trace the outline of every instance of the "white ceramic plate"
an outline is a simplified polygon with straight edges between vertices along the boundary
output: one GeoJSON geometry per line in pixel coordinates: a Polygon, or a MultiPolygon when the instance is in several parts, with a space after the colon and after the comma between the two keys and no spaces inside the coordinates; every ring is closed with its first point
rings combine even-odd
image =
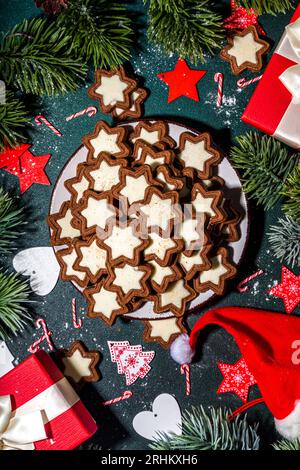
{"type": "MultiPolygon", "coordinates": [[[[244,216],[240,224],[239,228],[241,236],[238,241],[228,244],[232,249],[233,259],[236,265],[240,264],[247,243],[249,228],[249,221],[247,200],[242,190],[241,182],[237,173],[231,165],[228,159],[224,157],[218,167],[218,175],[225,180],[226,187],[224,191],[225,196],[231,199],[233,205],[244,212],[244,216]]],[[[76,175],[76,169],[78,164],[86,160],[88,151],[85,146],[81,146],[68,161],[62,171],[56,183],[52,196],[50,208],[50,214],[58,212],[63,202],[70,199],[70,194],[64,186],[64,182],[76,175]]],[[[166,312],[158,315],[153,312],[153,302],[148,302],[139,309],[126,315],[127,317],[135,319],[154,320],[165,318],[169,318],[174,316],[172,312],[166,312]]],[[[170,136],[178,143],[180,134],[183,132],[188,131],[195,134],[199,134],[200,132],[180,124],[164,120],[168,124],[170,136]]],[[[195,298],[189,305],[189,310],[202,306],[215,295],[213,291],[208,290],[195,298]]],[[[138,121],[123,124],[133,128],[137,125],[138,121]]],[[[64,247],[54,247],[55,251],[64,247]]],[[[74,284],[78,289],[82,291],[76,284],[74,284]]]]}

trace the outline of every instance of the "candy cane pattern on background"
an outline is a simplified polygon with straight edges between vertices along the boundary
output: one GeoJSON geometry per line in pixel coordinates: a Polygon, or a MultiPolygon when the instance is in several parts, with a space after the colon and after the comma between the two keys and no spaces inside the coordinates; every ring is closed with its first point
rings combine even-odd
{"type": "Polygon", "coordinates": [[[91,117],[96,114],[98,110],[97,109],[95,106],[92,106],[88,107],[67,117],[66,120],[67,121],[69,121],[73,119],[81,116],[85,114],[86,114],[90,117],[91,117]]]}
{"type": "Polygon", "coordinates": [[[224,77],[223,73],[219,73],[219,72],[215,74],[214,79],[216,83],[218,83],[217,103],[217,107],[221,107],[222,106],[223,96],[223,85],[224,77]]]}
{"type": "Polygon", "coordinates": [[[245,80],[247,79],[243,78],[237,81],[237,85],[239,88],[243,88],[256,82],[260,80],[264,76],[262,75],[259,76],[247,81],[245,80]]]}
{"type": "Polygon", "coordinates": [[[246,284],[257,277],[263,274],[264,271],[260,269],[259,270],[250,276],[241,281],[237,286],[237,290],[242,293],[243,293],[249,290],[249,286],[245,286],[245,284],[246,284]]]}
{"type": "Polygon", "coordinates": [[[39,344],[43,341],[46,340],[49,348],[52,352],[54,348],[50,337],[52,334],[52,332],[48,330],[48,328],[45,320],[41,318],[40,318],[35,321],[37,329],[38,328],[42,328],[44,333],[42,337],[37,340],[33,343],[31,345],[28,349],[28,351],[32,353],[36,353],[40,348],[39,344]]]}
{"type": "Polygon", "coordinates": [[[121,401],[131,398],[133,394],[131,391],[127,390],[128,391],[124,391],[122,395],[118,397],[101,403],[101,405],[105,406],[115,404],[121,401]]]}
{"type": "Polygon", "coordinates": [[[62,133],[52,124],[42,115],[38,115],[35,117],[35,121],[37,125],[41,125],[44,124],[52,131],[58,136],[62,136],[62,133]]]}
{"type": "Polygon", "coordinates": [[[190,374],[190,365],[188,364],[182,364],[180,370],[182,375],[185,374],[186,382],[186,394],[188,397],[191,393],[191,389],[190,374]]]}
{"type": "Polygon", "coordinates": [[[73,324],[74,328],[79,329],[82,327],[82,321],[81,319],[77,320],[76,305],[76,298],[73,298],[72,301],[72,316],[73,324]]]}

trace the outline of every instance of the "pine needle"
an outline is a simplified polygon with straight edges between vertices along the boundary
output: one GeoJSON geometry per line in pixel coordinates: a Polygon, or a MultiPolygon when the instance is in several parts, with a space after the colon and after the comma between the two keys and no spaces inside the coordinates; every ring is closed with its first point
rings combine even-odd
{"type": "Polygon", "coordinates": [[[26,141],[25,125],[28,121],[28,116],[24,104],[19,99],[14,96],[12,92],[6,92],[5,103],[0,104],[0,152],[7,146],[13,147],[20,143],[26,141]]]}
{"type": "Polygon", "coordinates": [[[156,450],[258,450],[260,440],[257,431],[257,426],[250,426],[247,422],[245,417],[239,416],[231,421],[228,418],[230,414],[229,410],[211,408],[206,412],[202,406],[198,407],[193,407],[191,412],[184,412],[182,419],[182,435],[176,435],[175,433],[167,434],[160,433],[154,443],[150,444],[150,448],[156,450]]]}
{"type": "Polygon", "coordinates": [[[0,254],[7,254],[15,249],[15,243],[22,233],[22,230],[25,223],[25,218],[23,208],[18,208],[14,199],[0,187],[0,254]]]}
{"type": "Polygon", "coordinates": [[[293,218],[289,216],[285,216],[285,218],[279,218],[277,224],[271,226],[268,235],[269,242],[273,251],[275,255],[281,262],[285,261],[288,265],[292,267],[296,266],[300,266],[300,224],[296,222],[293,218]]]}
{"type": "Polygon", "coordinates": [[[27,282],[19,279],[17,274],[9,274],[0,271],[0,339],[6,340],[11,334],[16,335],[23,330],[26,323],[31,320],[31,318],[28,312],[28,305],[30,292],[31,292],[27,282]]]}
{"type": "Polygon", "coordinates": [[[237,146],[233,147],[231,151],[231,158],[233,163],[236,168],[243,170],[242,182],[244,191],[259,204],[263,205],[267,210],[273,207],[282,197],[282,193],[288,178],[294,170],[297,164],[297,154],[293,154],[281,143],[272,137],[264,135],[264,136],[254,132],[237,137],[237,146]]]}
{"type": "Polygon", "coordinates": [[[148,34],[149,40],[159,45],[168,54],[176,53],[183,58],[187,57],[194,64],[199,60],[204,63],[204,56],[205,52],[212,53],[221,47],[221,42],[225,35],[223,26],[222,17],[215,12],[213,8],[211,0],[149,0],[149,7],[148,11],[149,21],[148,34]]]}
{"type": "Polygon", "coordinates": [[[237,0],[237,3],[247,8],[248,9],[252,7],[257,14],[267,13],[270,14],[275,15],[279,13],[284,13],[294,6],[294,2],[290,0],[237,0]]]}
{"type": "Polygon", "coordinates": [[[71,49],[76,55],[81,57],[86,62],[91,60],[95,68],[112,68],[120,65],[130,58],[130,51],[133,40],[133,31],[128,11],[124,7],[121,2],[106,0],[69,0],[67,7],[62,11],[57,20],[58,24],[63,27],[71,38],[71,49]]]}
{"type": "Polygon", "coordinates": [[[300,449],[300,438],[298,438],[292,441],[291,441],[284,439],[273,444],[273,448],[276,450],[293,451],[299,451],[300,449]]]}
{"type": "Polygon", "coordinates": [[[0,74],[8,86],[9,85],[13,86],[26,93],[31,93],[37,95],[52,95],[69,91],[75,91],[78,85],[78,80],[83,79],[86,73],[86,68],[80,59],[75,57],[70,51],[70,45],[71,39],[64,28],[59,28],[55,22],[49,24],[46,19],[35,18],[30,21],[26,20],[12,28],[8,33],[2,35],[0,46],[0,74]]]}
{"type": "Polygon", "coordinates": [[[300,166],[297,166],[292,174],[288,178],[285,186],[282,193],[287,199],[285,203],[283,204],[283,208],[286,214],[290,216],[296,221],[300,224],[300,166]]]}

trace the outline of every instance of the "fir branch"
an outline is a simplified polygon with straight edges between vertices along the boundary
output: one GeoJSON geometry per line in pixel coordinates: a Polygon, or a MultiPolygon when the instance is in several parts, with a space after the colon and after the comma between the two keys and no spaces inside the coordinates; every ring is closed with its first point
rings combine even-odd
{"type": "Polygon", "coordinates": [[[25,20],[21,23],[17,25],[10,31],[2,35],[0,46],[0,73],[7,85],[15,86],[25,93],[31,93],[37,95],[52,95],[76,90],[78,79],[82,79],[85,75],[86,69],[81,60],[71,55],[69,48],[71,39],[63,28],[59,28],[56,23],[49,24],[47,20],[39,18],[35,18],[29,21],[25,20]]]}
{"type": "Polygon", "coordinates": [[[182,419],[182,435],[170,434],[159,434],[157,439],[150,446],[151,449],[158,450],[258,450],[260,438],[257,434],[257,426],[251,426],[247,423],[246,418],[239,416],[232,421],[228,419],[230,412],[229,410],[217,409],[211,408],[206,412],[202,406],[198,407],[193,407],[191,412],[184,412],[182,419]]]}
{"type": "Polygon", "coordinates": [[[15,247],[14,246],[16,241],[23,232],[21,232],[23,225],[25,224],[23,208],[18,208],[14,199],[0,187],[0,254],[7,254],[11,252],[15,247]]]}
{"type": "Polygon", "coordinates": [[[58,24],[64,27],[71,39],[71,48],[75,54],[83,58],[84,61],[92,61],[95,68],[112,68],[120,65],[130,58],[130,50],[133,40],[133,31],[131,25],[131,21],[127,10],[122,6],[121,2],[106,0],[69,0],[67,8],[62,11],[57,20],[58,24]]]}
{"type": "Polygon", "coordinates": [[[242,181],[244,191],[259,204],[263,205],[265,209],[270,209],[281,199],[284,186],[289,176],[293,171],[297,164],[297,154],[292,155],[280,142],[269,136],[262,136],[255,132],[251,132],[245,135],[236,138],[238,146],[233,147],[231,151],[231,156],[234,166],[239,169],[243,170],[243,176],[242,181]]]}
{"type": "Polygon", "coordinates": [[[248,9],[253,8],[256,13],[259,14],[266,13],[270,14],[275,15],[279,13],[284,13],[293,7],[293,1],[289,0],[237,0],[237,3],[247,8],[248,9]]]}
{"type": "Polygon", "coordinates": [[[300,449],[300,438],[298,438],[292,441],[285,439],[284,439],[273,444],[273,448],[276,450],[293,451],[299,451],[300,449]]]}
{"type": "Polygon", "coordinates": [[[6,92],[5,101],[4,103],[0,103],[0,152],[6,146],[14,147],[19,143],[26,141],[25,123],[26,124],[28,120],[27,110],[26,112],[25,106],[22,101],[15,97],[12,92],[6,92]]]}
{"type": "Polygon", "coordinates": [[[282,262],[285,260],[290,267],[300,266],[300,224],[298,223],[292,218],[286,215],[285,218],[279,218],[277,224],[278,225],[272,225],[268,234],[269,243],[270,243],[272,250],[277,258],[282,262]]]}
{"type": "Polygon", "coordinates": [[[288,178],[282,193],[287,199],[285,203],[283,204],[283,208],[286,214],[291,216],[294,220],[300,223],[300,166],[297,166],[292,174],[288,178]]]}
{"type": "Polygon", "coordinates": [[[204,61],[204,52],[212,53],[221,47],[221,42],[225,35],[223,26],[222,17],[215,12],[211,6],[211,0],[149,0],[149,6],[148,13],[149,19],[148,36],[150,40],[159,45],[168,54],[178,53],[181,58],[188,57],[193,64],[199,60],[204,61]]]}
{"type": "Polygon", "coordinates": [[[27,307],[29,301],[30,289],[26,281],[20,280],[17,274],[8,274],[0,271],[0,339],[6,340],[11,334],[16,335],[24,329],[26,322],[31,320],[27,307]]]}

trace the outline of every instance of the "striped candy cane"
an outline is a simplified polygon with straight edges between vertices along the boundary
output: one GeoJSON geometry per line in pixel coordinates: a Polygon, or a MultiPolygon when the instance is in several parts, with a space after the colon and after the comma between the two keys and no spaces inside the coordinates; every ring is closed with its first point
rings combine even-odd
{"type": "Polygon", "coordinates": [[[52,131],[58,136],[62,136],[61,132],[52,125],[44,116],[40,115],[39,115],[35,117],[35,121],[37,125],[42,125],[43,123],[52,131]]]}
{"type": "Polygon", "coordinates": [[[190,368],[189,364],[182,364],[180,370],[182,375],[185,374],[186,382],[186,395],[188,395],[188,397],[191,393],[191,389],[190,374],[190,368]]]}
{"type": "Polygon", "coordinates": [[[101,403],[101,405],[105,405],[104,406],[115,404],[121,401],[131,398],[133,394],[132,392],[128,390],[129,391],[124,391],[122,395],[118,397],[101,403]]]}
{"type": "Polygon", "coordinates": [[[246,284],[257,277],[263,274],[264,271],[260,269],[259,270],[250,276],[246,278],[238,284],[237,289],[239,292],[243,293],[249,290],[249,286],[245,286],[245,284],[246,284]]]}
{"type": "Polygon", "coordinates": [[[72,301],[72,316],[73,324],[74,328],[79,329],[82,327],[82,321],[81,319],[77,320],[76,307],[76,298],[73,298],[72,301]]]}
{"type": "Polygon", "coordinates": [[[223,73],[216,73],[214,77],[215,82],[218,83],[217,103],[217,107],[221,107],[222,106],[223,94],[223,85],[224,77],[223,73]]]}
{"type": "Polygon", "coordinates": [[[46,340],[49,348],[51,351],[54,349],[50,336],[52,335],[52,332],[48,330],[48,328],[45,320],[41,318],[40,318],[36,320],[36,327],[38,328],[42,328],[44,333],[43,336],[33,343],[31,345],[28,349],[28,351],[32,353],[36,353],[40,348],[39,344],[43,341],[46,340]]]}
{"type": "Polygon", "coordinates": [[[98,110],[97,109],[95,106],[91,106],[73,114],[66,118],[66,121],[69,121],[73,119],[81,116],[85,114],[86,114],[90,117],[91,117],[96,114],[98,110]]]}
{"type": "Polygon", "coordinates": [[[243,88],[256,82],[260,80],[262,80],[261,79],[263,75],[256,77],[248,81],[247,82],[245,78],[243,78],[237,81],[237,85],[239,88],[243,88]]]}

